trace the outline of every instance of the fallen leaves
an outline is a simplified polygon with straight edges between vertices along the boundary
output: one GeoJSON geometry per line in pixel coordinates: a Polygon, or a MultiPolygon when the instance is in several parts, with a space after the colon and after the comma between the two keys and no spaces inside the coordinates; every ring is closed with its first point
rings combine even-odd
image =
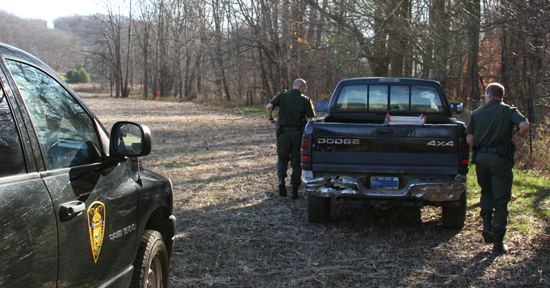
{"type": "MultiPolygon", "coordinates": [[[[460,231],[444,229],[441,224],[441,208],[423,207],[421,225],[407,225],[388,216],[387,212],[368,208],[357,210],[337,201],[333,204],[334,218],[330,224],[308,224],[305,213],[306,197],[296,201],[279,197],[277,191],[275,141],[272,124],[249,117],[216,110],[203,105],[187,102],[181,103],[103,98],[84,99],[107,127],[119,120],[139,121],[149,126],[153,134],[153,152],[142,159],[146,168],[170,177],[174,186],[174,205],[178,223],[176,241],[171,261],[171,282],[174,287],[426,287],[457,286],[461,287],[520,286],[546,287],[550,285],[546,279],[550,273],[550,237],[546,222],[540,223],[531,218],[514,216],[514,221],[536,224],[530,236],[511,227],[506,239],[512,248],[511,254],[496,258],[491,255],[491,245],[484,244],[480,234],[481,223],[477,199],[471,199],[464,228],[460,231]]],[[[524,191],[517,191],[516,204],[523,197],[531,197],[524,191]]]]}

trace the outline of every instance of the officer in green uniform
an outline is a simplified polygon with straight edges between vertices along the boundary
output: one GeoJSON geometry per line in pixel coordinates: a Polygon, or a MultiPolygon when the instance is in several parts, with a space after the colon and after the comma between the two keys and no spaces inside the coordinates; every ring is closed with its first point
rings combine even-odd
{"type": "Polygon", "coordinates": [[[272,99],[266,108],[269,120],[273,123],[277,124],[277,152],[278,158],[277,167],[277,171],[279,179],[279,195],[286,198],[287,194],[285,179],[287,175],[288,163],[290,161],[292,169],[290,181],[292,186],[292,199],[298,199],[298,189],[301,183],[301,157],[300,152],[303,130],[309,118],[313,118],[315,115],[311,100],[303,94],[307,91],[307,84],[305,80],[299,78],[294,81],[292,90],[281,93],[272,99]],[[273,119],[273,111],[274,107],[279,107],[279,114],[278,121],[273,119]]]}
{"type": "Polygon", "coordinates": [[[503,102],[505,90],[501,84],[492,83],[486,88],[485,95],[486,104],[475,111],[471,116],[466,130],[468,143],[472,149],[476,166],[477,180],[482,190],[480,201],[481,210],[480,214],[483,220],[483,230],[482,235],[486,243],[494,243],[492,253],[496,256],[506,253],[508,247],[502,243],[506,230],[508,211],[508,203],[511,198],[511,192],[513,181],[513,175],[512,168],[514,164],[514,157],[515,147],[521,145],[530,128],[528,120],[515,108],[508,105],[503,102]],[[514,126],[519,126],[518,136],[512,141],[514,126]]]}

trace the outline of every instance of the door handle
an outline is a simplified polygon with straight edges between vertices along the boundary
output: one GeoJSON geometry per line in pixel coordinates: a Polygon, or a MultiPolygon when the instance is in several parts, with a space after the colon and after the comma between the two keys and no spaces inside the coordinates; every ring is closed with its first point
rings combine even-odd
{"type": "Polygon", "coordinates": [[[86,205],[84,202],[80,201],[72,201],[60,205],[60,218],[62,221],[66,221],[71,219],[77,216],[86,210],[86,205]]]}

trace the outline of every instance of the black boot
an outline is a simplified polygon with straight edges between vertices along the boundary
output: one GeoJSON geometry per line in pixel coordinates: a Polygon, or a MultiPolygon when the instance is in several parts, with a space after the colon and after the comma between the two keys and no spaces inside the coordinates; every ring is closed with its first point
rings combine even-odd
{"type": "Polygon", "coordinates": [[[504,235],[495,235],[494,238],[494,244],[493,248],[492,253],[494,256],[498,256],[506,253],[508,249],[507,245],[505,244],[503,244],[503,239],[504,235]]]}
{"type": "Polygon", "coordinates": [[[279,178],[279,194],[281,197],[285,197],[287,196],[287,192],[284,178],[280,177],[279,178]]]}
{"type": "Polygon", "coordinates": [[[299,199],[298,192],[299,186],[294,186],[293,184],[292,193],[292,199],[299,199]]]}
{"type": "Polygon", "coordinates": [[[483,216],[483,228],[482,235],[484,239],[484,242],[488,244],[493,243],[494,243],[494,237],[492,229],[492,216],[490,215],[488,216],[483,216]]]}

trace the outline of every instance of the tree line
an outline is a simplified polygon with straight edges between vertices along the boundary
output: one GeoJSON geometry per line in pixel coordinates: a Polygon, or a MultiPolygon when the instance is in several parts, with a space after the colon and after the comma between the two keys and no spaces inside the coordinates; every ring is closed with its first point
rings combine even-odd
{"type": "Polygon", "coordinates": [[[30,20],[22,19],[7,12],[0,10],[0,42],[11,45],[29,52],[44,61],[56,71],[65,71],[80,61],[77,56],[80,50],[74,38],[70,35],[59,29],[49,29],[46,20],[32,19],[30,20]]]}
{"type": "Polygon", "coordinates": [[[519,107],[535,122],[542,122],[549,109],[549,66],[550,4],[544,0],[481,0],[467,1],[445,0],[301,0],[297,1],[281,0],[104,0],[105,13],[87,17],[69,17],[55,20],[56,29],[82,27],[73,33],[78,36],[81,49],[79,64],[92,74],[92,80],[108,86],[114,97],[127,97],[130,93],[141,94],[144,98],[169,97],[238,103],[264,103],[283,89],[288,89],[295,77],[302,77],[308,81],[310,97],[316,100],[327,99],[340,79],[365,76],[418,77],[441,81],[451,101],[464,103],[471,109],[479,106],[485,85],[496,80],[507,87],[507,101],[519,107]]]}

